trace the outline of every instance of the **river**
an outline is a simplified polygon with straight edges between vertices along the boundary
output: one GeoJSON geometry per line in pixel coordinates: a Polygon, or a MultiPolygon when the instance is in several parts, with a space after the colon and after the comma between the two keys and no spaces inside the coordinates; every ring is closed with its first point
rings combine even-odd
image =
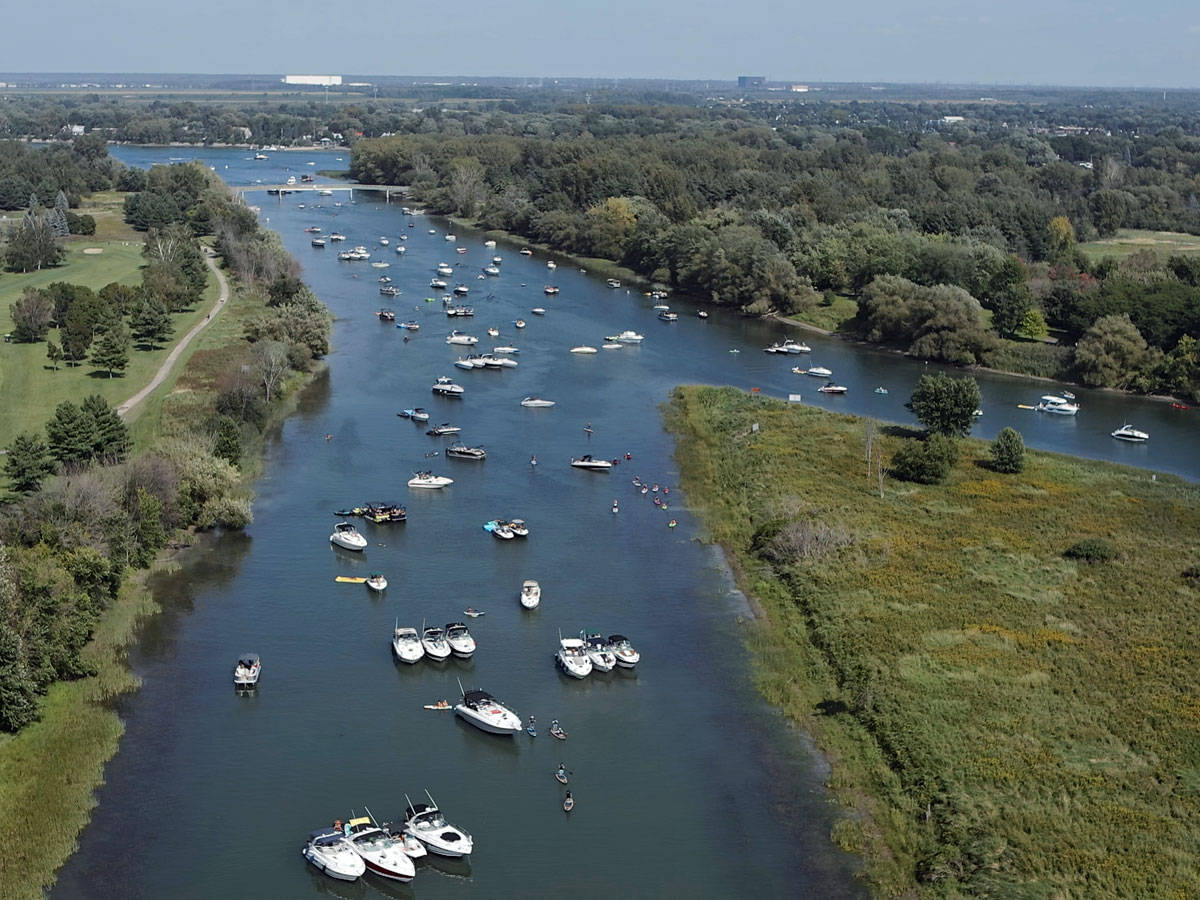
{"type": "MultiPolygon", "coordinates": [[[[837,814],[823,786],[825,772],[803,737],[757,696],[740,631],[748,609],[674,489],[663,512],[632,487],[634,476],[674,488],[678,477],[658,407],[680,382],[724,382],[849,412],[911,422],[902,404],[925,365],[834,339],[802,336],[850,393],[840,398],[816,394],[817,380],[790,374],[798,359],[763,354],[778,327],[718,311],[701,321],[685,303],[673,325],[656,320],[649,300],[563,264],[551,274],[544,255],[521,257],[514,246],[485,249],[482,235],[462,230],[447,243],[445,221],[403,216],[399,205],[357,194],[249,196],[305,269],[305,279],[338,316],[329,365],[269,445],[251,527],[185,552],[178,572],[152,580],[163,614],[148,621],[129,657],[144,686],[119,704],[128,728],[77,852],[60,873],[56,897],[369,896],[589,896],[729,896],[859,896],[855,859],[835,849],[828,836],[837,814]],[[421,862],[413,885],[334,882],[304,864],[299,851],[306,832],[369,807],[378,818],[394,818],[426,789],[477,844],[469,863],[421,862]],[[456,622],[469,604],[486,612],[470,622],[480,647],[472,661],[406,666],[393,662],[389,641],[393,625],[456,622]],[[643,654],[638,668],[571,682],[551,665],[558,638],[584,628],[628,634],[643,654]],[[457,682],[491,691],[542,726],[538,737],[492,737],[424,704],[457,697],[457,682]],[[330,548],[331,510],[379,498],[408,505],[407,525],[362,526],[371,544],[360,558],[330,548]],[[480,337],[480,347],[509,343],[521,347],[517,369],[459,371],[443,336],[455,325],[480,337]],[[489,450],[483,464],[426,456],[445,445],[395,412],[419,404],[489,450]],[[448,320],[426,286],[440,260],[457,267],[451,281],[468,284],[475,318],[448,320]],[[367,246],[387,270],[336,260],[337,245],[310,247],[310,224],[367,246]],[[234,660],[244,650],[262,654],[264,676],[254,697],[236,697],[229,678],[234,660]],[[582,356],[568,349],[629,328],[646,334],[643,345],[582,356]],[[524,517],[533,531],[525,541],[499,542],[480,527],[496,516],[524,517]],[[608,475],[573,470],[568,458],[586,452],[625,460],[608,475]],[[455,478],[444,491],[412,492],[404,483],[420,467],[455,478]],[[392,582],[383,597],[333,579],[377,570],[392,582]],[[541,581],[544,601],[532,614],[515,600],[524,578],[541,581]],[[566,762],[577,807],[565,816],[553,770],[566,762]],[[467,388],[461,401],[437,399],[429,386],[445,373],[467,388]],[[383,305],[422,324],[410,337],[373,315],[383,305]],[[558,401],[553,410],[524,410],[518,401],[531,393],[558,401]],[[504,257],[499,278],[476,278],[495,252],[504,257]],[[377,293],[381,271],[404,293],[390,301],[377,293]],[[560,718],[570,737],[556,743],[544,729],[560,718]],[[557,298],[542,295],[550,280],[562,289],[557,298]]],[[[1035,382],[984,373],[982,437],[1013,423],[1033,446],[1144,465],[1197,478],[1200,447],[1190,414],[1137,398],[1080,391],[1085,413],[1066,421],[1016,409],[1045,391],[1035,382]],[[1107,437],[1125,419],[1152,433],[1151,443],[1131,448],[1107,437]]],[[[232,184],[277,183],[288,175],[345,166],[347,154],[295,151],[255,163],[245,151],[120,148],[112,154],[136,166],[198,155],[232,184]]]]}

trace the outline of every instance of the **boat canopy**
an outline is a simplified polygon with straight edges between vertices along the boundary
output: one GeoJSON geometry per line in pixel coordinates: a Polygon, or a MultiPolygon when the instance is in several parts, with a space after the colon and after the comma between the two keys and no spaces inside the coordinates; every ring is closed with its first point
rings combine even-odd
{"type": "Polygon", "coordinates": [[[326,827],[309,833],[309,839],[310,843],[330,844],[335,843],[344,837],[343,832],[326,827]]]}
{"type": "Polygon", "coordinates": [[[406,817],[410,819],[427,812],[437,812],[437,808],[422,802],[410,805],[406,810],[406,817]]]}
{"type": "Polygon", "coordinates": [[[618,634],[613,634],[608,637],[608,642],[611,644],[615,644],[623,642],[628,642],[628,638],[622,635],[618,634]]]}
{"type": "Polygon", "coordinates": [[[240,656],[238,661],[241,666],[252,667],[260,663],[260,659],[257,654],[245,653],[240,656]]]}
{"type": "Polygon", "coordinates": [[[490,702],[494,702],[494,698],[488,692],[478,689],[474,689],[465,692],[463,696],[463,701],[466,705],[471,706],[490,702]]]}
{"type": "Polygon", "coordinates": [[[370,826],[374,824],[369,817],[359,817],[348,820],[347,824],[352,827],[359,826],[370,826]]]}

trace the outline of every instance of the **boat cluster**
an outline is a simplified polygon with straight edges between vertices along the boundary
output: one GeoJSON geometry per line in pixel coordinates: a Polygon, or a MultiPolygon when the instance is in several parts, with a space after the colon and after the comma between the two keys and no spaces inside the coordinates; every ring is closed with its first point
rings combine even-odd
{"type": "Polygon", "coordinates": [[[360,245],[350,250],[338,252],[338,259],[342,261],[364,261],[370,259],[371,254],[365,247],[360,245]]]}
{"type": "Polygon", "coordinates": [[[406,509],[403,505],[381,502],[373,502],[346,509],[335,511],[334,515],[340,517],[361,517],[378,524],[406,521],[406,509]]]}
{"type": "Polygon", "coordinates": [[[523,519],[504,520],[500,519],[494,519],[487,522],[482,526],[484,530],[489,532],[498,539],[509,540],[519,537],[523,538],[529,536],[529,528],[523,519]]]}
{"type": "Polygon", "coordinates": [[[475,652],[477,645],[466,624],[461,622],[447,624],[444,628],[423,625],[420,633],[415,628],[396,625],[393,632],[392,647],[396,658],[402,662],[412,664],[425,658],[437,662],[445,661],[452,656],[462,659],[470,658],[475,652]]]}
{"type": "Polygon", "coordinates": [[[594,672],[607,673],[618,667],[633,669],[640,660],[640,655],[625,636],[616,633],[605,638],[601,633],[581,631],[578,638],[560,638],[559,648],[554,657],[555,664],[564,674],[577,679],[584,679],[594,672]]]}

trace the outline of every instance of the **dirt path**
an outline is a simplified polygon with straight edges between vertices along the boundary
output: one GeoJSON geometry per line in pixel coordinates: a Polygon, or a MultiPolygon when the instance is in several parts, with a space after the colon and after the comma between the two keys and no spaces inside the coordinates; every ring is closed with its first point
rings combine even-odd
{"type": "Polygon", "coordinates": [[[188,331],[171,351],[149,383],[130,398],[117,406],[117,413],[124,417],[165,381],[175,363],[194,338],[211,323],[213,317],[221,311],[229,298],[229,283],[214,261],[215,257],[211,250],[206,250],[205,261],[216,277],[220,288],[219,295],[210,313],[188,331]]]}

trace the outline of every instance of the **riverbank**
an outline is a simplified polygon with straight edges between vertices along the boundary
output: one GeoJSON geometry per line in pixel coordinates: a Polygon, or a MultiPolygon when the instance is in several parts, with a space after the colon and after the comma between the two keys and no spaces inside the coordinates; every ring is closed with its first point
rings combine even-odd
{"type": "MultiPolygon", "coordinates": [[[[1193,756],[1197,720],[1194,697],[1183,673],[1192,670],[1190,635],[1200,626],[1200,587],[1184,572],[1200,564],[1200,489],[1179,479],[1046,453],[1030,453],[1025,474],[1000,476],[985,467],[986,443],[965,440],[960,460],[945,486],[921,487],[884,479],[883,495],[865,460],[865,420],[754,397],[729,388],[679,388],[667,412],[687,497],[727,555],[743,590],[757,598],[766,616],[749,630],[761,693],[811,733],[833,764],[829,785],[848,813],[832,830],[839,846],[866,854],[868,879],[877,895],[1021,892],[1037,889],[1082,895],[1189,895],[1200,838],[1200,794],[1193,756]],[[1118,550],[1108,561],[1077,562],[1063,553],[1090,537],[1118,550]]],[[[884,428],[873,436],[874,451],[889,459],[907,433],[884,428]]]]}

